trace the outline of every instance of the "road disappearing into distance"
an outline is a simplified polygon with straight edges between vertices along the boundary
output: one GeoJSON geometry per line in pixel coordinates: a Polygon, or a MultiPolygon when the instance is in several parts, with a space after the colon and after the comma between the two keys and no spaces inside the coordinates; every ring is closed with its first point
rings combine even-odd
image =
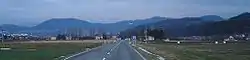
{"type": "Polygon", "coordinates": [[[108,44],[106,44],[96,49],[91,50],[91,51],[80,54],[76,56],[72,56],[68,58],[64,59],[67,60],[146,60],[137,50],[132,47],[132,45],[130,45],[128,40],[120,40],[122,41],[118,41],[114,43],[108,44]]]}

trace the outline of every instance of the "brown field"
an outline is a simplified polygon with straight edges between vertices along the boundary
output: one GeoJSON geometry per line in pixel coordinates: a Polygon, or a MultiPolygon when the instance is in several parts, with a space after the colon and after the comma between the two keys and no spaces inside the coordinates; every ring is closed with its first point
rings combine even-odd
{"type": "Polygon", "coordinates": [[[223,44],[205,43],[183,43],[179,44],[173,43],[168,43],[152,44],[148,44],[142,43],[144,44],[139,44],[139,46],[144,48],[150,51],[160,55],[164,57],[168,60],[250,60],[250,44],[248,43],[231,43],[223,44]]]}
{"type": "Polygon", "coordinates": [[[103,44],[98,42],[100,41],[34,41],[32,42],[28,41],[24,41],[22,42],[10,42],[2,44],[0,44],[0,47],[11,48],[10,50],[0,50],[0,60],[60,60],[65,57],[60,57],[63,56],[68,56],[72,54],[78,53],[87,49],[94,48],[103,44]]]}
{"type": "Polygon", "coordinates": [[[49,41],[45,40],[37,41],[32,40],[28,41],[17,41],[5,42],[3,42],[8,44],[9,43],[104,43],[102,42],[107,43],[116,41],[114,40],[51,40],[49,41]]]}

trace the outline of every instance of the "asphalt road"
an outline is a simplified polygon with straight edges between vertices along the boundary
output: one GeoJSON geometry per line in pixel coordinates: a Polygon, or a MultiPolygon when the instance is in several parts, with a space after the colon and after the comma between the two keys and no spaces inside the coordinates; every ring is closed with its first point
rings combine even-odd
{"type": "Polygon", "coordinates": [[[71,58],[68,60],[146,60],[143,56],[130,45],[128,41],[123,41],[125,40],[121,41],[115,43],[103,45],[103,46],[97,49],[95,49],[93,50],[79,55],[71,58]]]}

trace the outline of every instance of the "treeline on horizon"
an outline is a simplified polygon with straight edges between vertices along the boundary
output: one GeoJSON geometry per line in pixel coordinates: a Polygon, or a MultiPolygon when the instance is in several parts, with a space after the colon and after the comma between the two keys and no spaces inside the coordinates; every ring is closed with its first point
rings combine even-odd
{"type": "Polygon", "coordinates": [[[189,18],[173,19],[165,20],[154,23],[141,25],[134,28],[128,29],[124,31],[121,32],[121,35],[126,36],[144,36],[145,34],[145,30],[149,30],[160,29],[164,31],[164,35],[170,37],[175,37],[192,36],[207,36],[218,35],[223,36],[227,35],[240,34],[248,34],[250,31],[250,13],[246,12],[237,16],[229,18],[229,19],[217,21],[205,21],[200,19],[202,18],[189,18]]]}

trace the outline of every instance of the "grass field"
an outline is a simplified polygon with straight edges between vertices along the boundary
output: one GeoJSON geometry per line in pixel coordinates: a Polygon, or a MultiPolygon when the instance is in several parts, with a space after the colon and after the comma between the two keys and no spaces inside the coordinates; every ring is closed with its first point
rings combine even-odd
{"type": "Polygon", "coordinates": [[[163,43],[159,44],[140,44],[139,46],[150,51],[160,55],[167,59],[168,60],[250,60],[250,44],[248,43],[239,43],[221,44],[198,44],[200,43],[192,44],[179,44],[179,45],[175,43],[163,43]]]}
{"type": "MultiPolygon", "coordinates": [[[[13,49],[6,51],[0,51],[0,60],[58,60],[61,58],[58,58],[58,57],[67,55],[76,53],[82,51],[83,51],[87,48],[91,48],[96,47],[102,45],[99,43],[9,43],[5,44],[5,47],[9,47],[13,49]]],[[[1,45],[0,45],[1,48],[3,46],[1,45]]]]}
{"type": "Polygon", "coordinates": [[[157,56],[152,55],[145,52],[141,50],[137,47],[134,47],[140,54],[148,60],[157,60],[157,56]]]}

